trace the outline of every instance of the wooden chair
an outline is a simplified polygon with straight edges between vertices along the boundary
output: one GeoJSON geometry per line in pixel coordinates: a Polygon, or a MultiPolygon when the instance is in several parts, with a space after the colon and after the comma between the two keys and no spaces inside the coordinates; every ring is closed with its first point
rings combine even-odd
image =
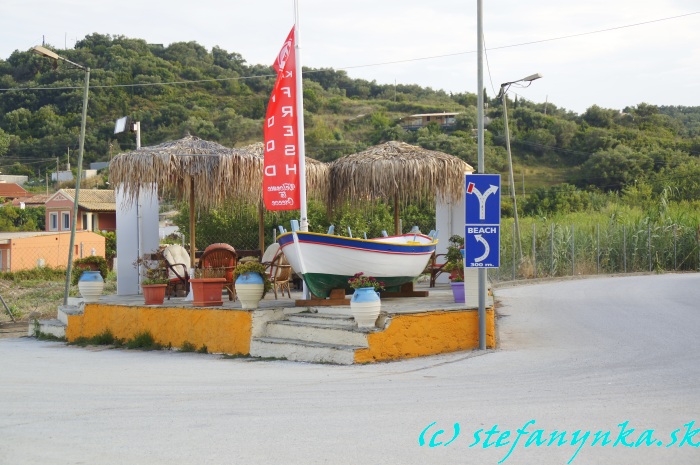
{"type": "Polygon", "coordinates": [[[430,283],[429,287],[435,287],[437,277],[442,273],[447,272],[444,268],[446,261],[442,263],[438,262],[440,256],[444,258],[447,254],[437,254],[433,253],[429,262],[426,269],[426,272],[430,273],[430,283]]]}
{"type": "Polygon", "coordinates": [[[204,250],[197,266],[201,271],[201,277],[223,277],[221,276],[214,276],[214,269],[223,270],[225,280],[224,287],[227,291],[228,295],[230,301],[235,300],[236,296],[235,291],[235,284],[233,280],[233,272],[237,262],[237,255],[235,250],[231,245],[223,243],[216,243],[209,246],[204,250]]]}
{"type": "Polygon", "coordinates": [[[269,269],[269,276],[272,283],[272,287],[276,300],[278,297],[277,292],[279,289],[283,298],[284,292],[286,290],[289,298],[291,298],[290,283],[292,276],[292,268],[283,253],[279,252],[271,263],[269,269]]]}
{"type": "Polygon", "coordinates": [[[173,244],[166,247],[162,252],[167,270],[169,281],[166,289],[166,293],[169,301],[171,295],[175,293],[177,287],[181,285],[185,289],[185,294],[189,293],[189,277],[190,256],[186,249],[180,245],[173,244]]]}

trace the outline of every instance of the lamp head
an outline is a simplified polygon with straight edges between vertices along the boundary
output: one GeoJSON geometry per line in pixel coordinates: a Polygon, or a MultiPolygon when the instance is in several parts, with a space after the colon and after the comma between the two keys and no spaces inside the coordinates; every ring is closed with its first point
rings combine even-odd
{"type": "Polygon", "coordinates": [[[536,73],[521,79],[521,81],[530,82],[539,79],[543,77],[541,73],[536,73]]]}
{"type": "Polygon", "coordinates": [[[44,47],[40,46],[36,46],[31,50],[35,53],[55,60],[58,60],[59,58],[58,54],[44,47]]]}

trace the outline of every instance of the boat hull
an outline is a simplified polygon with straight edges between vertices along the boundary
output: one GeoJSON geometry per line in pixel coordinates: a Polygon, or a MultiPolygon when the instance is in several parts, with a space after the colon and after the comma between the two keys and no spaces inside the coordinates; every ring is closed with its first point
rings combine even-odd
{"type": "Polygon", "coordinates": [[[349,290],[347,281],[357,273],[361,272],[383,282],[388,290],[412,281],[423,272],[438,242],[427,236],[413,234],[368,240],[305,232],[295,232],[278,236],[280,247],[295,271],[303,277],[310,291],[317,297],[328,297],[331,290],[339,288],[349,290]]]}

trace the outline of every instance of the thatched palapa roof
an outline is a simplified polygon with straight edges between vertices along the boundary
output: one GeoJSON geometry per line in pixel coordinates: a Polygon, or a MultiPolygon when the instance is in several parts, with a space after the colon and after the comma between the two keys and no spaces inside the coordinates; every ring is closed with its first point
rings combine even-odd
{"type": "MultiPolygon", "coordinates": [[[[176,194],[178,199],[187,199],[192,198],[190,191],[193,179],[195,185],[197,202],[200,207],[207,208],[221,204],[226,200],[233,198],[255,203],[262,197],[263,143],[257,143],[241,148],[228,148],[220,144],[189,135],[181,139],[120,154],[113,158],[110,164],[110,184],[115,185],[121,184],[127,197],[132,199],[137,196],[141,187],[155,183],[162,189],[176,194]]],[[[328,184],[328,165],[307,157],[306,162],[307,189],[310,194],[325,198],[328,184]]]]}
{"type": "Polygon", "coordinates": [[[464,174],[475,171],[470,165],[458,158],[443,152],[428,150],[401,142],[392,141],[371,147],[365,151],[341,157],[330,164],[329,171],[329,204],[340,205],[346,201],[355,204],[378,199],[393,200],[401,204],[422,200],[426,198],[436,198],[441,201],[457,201],[464,196],[464,174]]]}
{"type": "MultiPolygon", "coordinates": [[[[329,182],[328,173],[330,168],[327,164],[307,156],[305,158],[306,174],[307,194],[312,197],[316,197],[325,200],[328,194],[329,182]]],[[[261,164],[264,159],[264,145],[261,141],[241,148],[241,150],[251,153],[260,158],[261,164]]],[[[260,190],[262,193],[262,177],[260,180],[260,190]]],[[[262,164],[261,171],[262,173],[262,164]]]]}
{"type": "Polygon", "coordinates": [[[256,201],[260,195],[260,189],[255,181],[261,177],[261,167],[258,159],[252,154],[239,149],[231,149],[217,143],[203,140],[189,135],[181,139],[120,154],[113,158],[110,164],[110,183],[115,186],[121,183],[127,198],[136,198],[141,187],[155,182],[160,188],[169,190],[175,193],[179,199],[192,198],[190,190],[194,179],[197,201],[200,206],[206,208],[222,203],[225,199],[236,197],[256,201]]]}

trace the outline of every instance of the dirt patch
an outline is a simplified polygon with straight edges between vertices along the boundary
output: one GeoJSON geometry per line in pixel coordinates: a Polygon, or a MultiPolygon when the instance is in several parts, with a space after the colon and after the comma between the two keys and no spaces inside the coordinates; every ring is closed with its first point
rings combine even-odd
{"type": "Polygon", "coordinates": [[[20,337],[27,336],[28,332],[28,321],[18,321],[14,322],[8,321],[10,322],[0,322],[0,339],[7,338],[15,338],[20,337]]]}

